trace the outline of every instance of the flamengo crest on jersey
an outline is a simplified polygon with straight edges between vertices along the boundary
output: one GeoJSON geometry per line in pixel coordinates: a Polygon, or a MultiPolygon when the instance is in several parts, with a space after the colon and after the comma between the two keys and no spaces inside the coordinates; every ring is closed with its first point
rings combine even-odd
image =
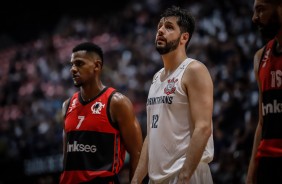
{"type": "Polygon", "coordinates": [[[100,102],[94,102],[96,103],[92,105],[91,108],[93,114],[101,114],[102,107],[103,109],[105,106],[105,104],[103,104],[100,102]]]}

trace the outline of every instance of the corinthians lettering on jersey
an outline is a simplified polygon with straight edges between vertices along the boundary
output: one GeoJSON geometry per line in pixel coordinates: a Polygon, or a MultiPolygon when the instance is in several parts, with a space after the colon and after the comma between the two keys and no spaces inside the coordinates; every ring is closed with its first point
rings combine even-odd
{"type": "Polygon", "coordinates": [[[164,92],[167,96],[152,97],[147,99],[147,105],[165,104],[172,104],[173,98],[173,96],[169,96],[170,94],[174,94],[176,89],[176,87],[175,86],[178,81],[178,79],[177,78],[167,79],[167,84],[165,88],[164,87],[164,92]]]}
{"type": "Polygon", "coordinates": [[[173,100],[173,96],[159,96],[161,97],[156,97],[148,98],[147,101],[147,105],[163,104],[171,104],[173,100]]]}
{"type": "Polygon", "coordinates": [[[71,145],[68,141],[67,146],[67,152],[88,152],[95,153],[97,151],[97,147],[94,145],[80,144],[76,142],[78,141],[74,141],[73,145],[72,143],[71,145]]]}
{"type": "Polygon", "coordinates": [[[262,104],[262,110],[263,116],[267,115],[269,113],[281,113],[282,111],[282,103],[277,102],[277,100],[273,100],[273,102],[271,103],[266,104],[262,104]]]}

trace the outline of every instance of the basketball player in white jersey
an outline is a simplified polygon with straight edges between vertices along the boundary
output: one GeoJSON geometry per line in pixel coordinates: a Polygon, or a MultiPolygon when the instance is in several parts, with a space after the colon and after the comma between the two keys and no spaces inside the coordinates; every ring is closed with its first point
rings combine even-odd
{"type": "Polygon", "coordinates": [[[144,141],[140,159],[131,184],[141,184],[144,177],[148,174],[149,180],[149,184],[212,184],[213,182],[209,164],[212,161],[214,153],[214,145],[212,132],[213,92],[213,83],[210,75],[205,65],[198,61],[187,56],[186,49],[194,31],[195,23],[194,18],[184,9],[173,6],[165,11],[161,16],[157,29],[155,44],[157,50],[161,55],[164,66],[161,70],[154,75],[148,96],[147,103],[147,135],[144,141]]]}

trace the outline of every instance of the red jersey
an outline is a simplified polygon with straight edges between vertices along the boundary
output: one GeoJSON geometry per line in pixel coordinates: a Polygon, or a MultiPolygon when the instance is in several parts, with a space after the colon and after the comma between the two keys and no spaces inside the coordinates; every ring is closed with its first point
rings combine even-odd
{"type": "Polygon", "coordinates": [[[258,157],[264,156],[275,157],[282,157],[282,53],[277,53],[274,48],[276,47],[277,43],[275,40],[272,40],[267,43],[264,52],[262,56],[259,68],[259,81],[261,85],[262,95],[262,112],[263,118],[262,135],[262,139],[259,146],[258,151],[258,157]]]}
{"type": "Polygon", "coordinates": [[[102,177],[113,176],[119,172],[124,163],[125,155],[125,151],[124,147],[121,143],[120,133],[117,127],[115,127],[111,119],[110,114],[109,106],[111,98],[115,91],[113,88],[105,88],[96,98],[89,102],[84,102],[81,97],[80,92],[75,93],[70,100],[67,111],[66,111],[64,128],[66,135],[66,144],[64,168],[60,180],[60,184],[78,184],[78,183],[90,181],[97,177],[102,177]]]}

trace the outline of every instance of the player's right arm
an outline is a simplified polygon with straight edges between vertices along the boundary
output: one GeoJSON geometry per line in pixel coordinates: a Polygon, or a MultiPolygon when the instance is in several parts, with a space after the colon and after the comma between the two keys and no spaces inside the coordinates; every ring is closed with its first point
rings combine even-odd
{"type": "Polygon", "coordinates": [[[257,150],[261,139],[262,127],[263,120],[262,117],[262,101],[261,86],[259,80],[258,72],[261,59],[264,49],[263,47],[262,49],[258,50],[255,55],[254,58],[254,75],[255,75],[259,90],[259,114],[257,127],[255,132],[253,145],[251,158],[249,164],[246,180],[246,184],[252,184],[256,183],[255,179],[257,167],[256,159],[257,150]]]}
{"type": "Polygon", "coordinates": [[[63,128],[63,136],[62,134],[63,138],[63,165],[65,165],[65,161],[66,145],[66,137],[64,127],[65,125],[64,120],[68,107],[70,99],[68,99],[64,101],[62,107],[62,116],[61,120],[62,118],[63,128]]]}
{"type": "Polygon", "coordinates": [[[147,175],[148,171],[148,146],[147,135],[144,140],[141,153],[138,164],[133,177],[131,183],[132,184],[141,184],[146,175],[147,175]]]}

